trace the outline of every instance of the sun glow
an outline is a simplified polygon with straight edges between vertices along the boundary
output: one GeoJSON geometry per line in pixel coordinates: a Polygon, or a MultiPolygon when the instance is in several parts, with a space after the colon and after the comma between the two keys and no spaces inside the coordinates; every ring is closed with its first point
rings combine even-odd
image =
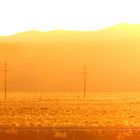
{"type": "Polygon", "coordinates": [[[139,4],[139,0],[0,0],[0,35],[7,35],[14,34],[17,32],[25,31],[34,29],[37,30],[45,31],[61,29],[68,30],[96,30],[104,28],[115,24],[122,23],[140,23],[140,17],[139,15],[140,11],[139,4]]]}

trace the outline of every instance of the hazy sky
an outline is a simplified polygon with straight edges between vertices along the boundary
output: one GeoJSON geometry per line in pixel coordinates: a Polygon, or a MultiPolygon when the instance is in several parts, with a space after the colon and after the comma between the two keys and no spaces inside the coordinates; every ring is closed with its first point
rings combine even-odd
{"type": "Polygon", "coordinates": [[[0,0],[0,35],[7,35],[14,34],[18,32],[35,29],[45,31],[58,29],[75,30],[94,30],[106,27],[115,24],[124,22],[131,23],[140,23],[140,17],[139,15],[140,11],[139,4],[140,4],[139,0],[0,0]]]}

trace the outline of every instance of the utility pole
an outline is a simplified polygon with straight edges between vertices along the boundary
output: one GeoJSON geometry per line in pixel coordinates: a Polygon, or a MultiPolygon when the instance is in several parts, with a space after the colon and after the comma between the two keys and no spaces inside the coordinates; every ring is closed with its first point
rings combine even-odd
{"type": "Polygon", "coordinates": [[[86,97],[86,88],[87,76],[88,72],[87,74],[87,68],[85,64],[84,66],[83,79],[83,84],[84,96],[84,100],[86,97]]]}
{"type": "Polygon", "coordinates": [[[4,68],[5,71],[5,102],[7,98],[7,62],[5,62],[5,67],[4,65],[5,69],[4,68]]]}
{"type": "Polygon", "coordinates": [[[5,102],[7,99],[7,73],[9,70],[7,68],[8,65],[6,61],[5,60],[4,66],[4,70],[0,70],[4,72],[5,83],[4,81],[5,85],[4,91],[5,95],[5,102]]]}

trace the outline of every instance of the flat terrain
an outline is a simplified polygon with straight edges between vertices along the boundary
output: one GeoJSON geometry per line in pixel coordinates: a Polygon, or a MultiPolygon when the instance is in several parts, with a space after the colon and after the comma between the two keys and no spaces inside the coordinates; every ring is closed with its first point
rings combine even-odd
{"type": "Polygon", "coordinates": [[[118,132],[125,131],[132,132],[134,129],[139,135],[140,131],[139,129],[140,127],[140,93],[136,92],[130,93],[99,93],[87,93],[86,99],[83,99],[82,93],[53,93],[8,93],[8,97],[6,101],[4,101],[4,93],[1,93],[0,100],[0,127],[1,133],[3,130],[9,133],[14,133],[16,134],[24,130],[28,131],[32,130],[39,131],[39,133],[42,128],[42,131],[47,130],[47,132],[52,131],[53,128],[55,131],[54,135],[59,137],[66,137],[66,134],[61,132],[69,131],[73,131],[73,130],[81,132],[85,129],[85,131],[91,131],[93,134],[93,130],[103,131],[106,130],[111,134],[115,131],[120,131],[118,132]]]}

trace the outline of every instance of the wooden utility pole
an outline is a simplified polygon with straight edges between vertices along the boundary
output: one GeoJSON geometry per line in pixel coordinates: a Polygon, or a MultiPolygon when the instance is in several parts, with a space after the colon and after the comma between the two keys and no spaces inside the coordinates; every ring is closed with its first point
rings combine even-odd
{"type": "Polygon", "coordinates": [[[83,79],[83,84],[84,96],[84,100],[86,97],[86,88],[87,76],[88,72],[87,74],[87,68],[85,64],[84,66],[83,79]]]}
{"type": "Polygon", "coordinates": [[[4,68],[5,71],[5,101],[7,98],[7,62],[5,62],[5,67],[4,65],[5,69],[4,68]]]}
{"type": "Polygon", "coordinates": [[[4,70],[0,70],[3,71],[4,71],[4,76],[5,80],[4,84],[5,82],[4,94],[5,92],[5,102],[7,99],[7,71],[10,71],[7,69],[7,65],[8,65],[6,61],[5,60],[4,66],[4,70]]]}

